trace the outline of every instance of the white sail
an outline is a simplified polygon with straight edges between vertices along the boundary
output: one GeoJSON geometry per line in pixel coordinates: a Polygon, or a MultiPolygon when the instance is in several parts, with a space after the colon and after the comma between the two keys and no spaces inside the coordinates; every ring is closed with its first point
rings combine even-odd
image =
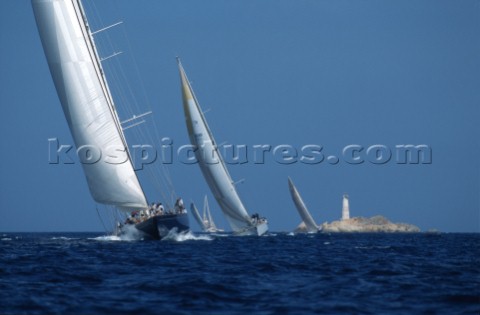
{"type": "Polygon", "coordinates": [[[208,126],[199,104],[194,94],[184,70],[179,60],[178,62],[181,80],[183,100],[183,104],[188,132],[192,144],[196,146],[195,156],[199,162],[200,167],[206,181],[226,218],[234,232],[239,232],[253,226],[252,220],[248,214],[237,192],[222,158],[218,151],[216,143],[208,126]]]}
{"type": "Polygon", "coordinates": [[[207,197],[205,194],[204,201],[204,214],[203,212],[204,221],[206,220],[208,223],[208,228],[211,229],[215,230],[217,229],[212,217],[209,206],[207,197]]]}
{"type": "Polygon", "coordinates": [[[81,4],[78,0],[61,1],[57,0],[32,0],[32,4],[43,47],[58,95],[73,138],[77,149],[86,145],[96,147],[102,154],[101,158],[97,163],[88,164],[82,163],[83,170],[92,196],[98,203],[113,205],[123,210],[142,209],[147,207],[147,202],[129,157],[127,146],[115,108],[81,4]],[[122,163],[112,164],[105,161],[107,152],[125,156],[122,163]],[[111,149],[122,150],[116,152],[111,149]]]}
{"type": "Polygon", "coordinates": [[[191,212],[193,215],[195,219],[203,231],[207,230],[208,228],[205,224],[204,220],[202,219],[198,210],[193,202],[191,204],[191,212]]]}
{"type": "Polygon", "coordinates": [[[308,232],[318,232],[319,229],[318,226],[313,219],[301,197],[298,191],[290,178],[288,178],[289,189],[294,203],[298,212],[299,213],[308,232]]]}

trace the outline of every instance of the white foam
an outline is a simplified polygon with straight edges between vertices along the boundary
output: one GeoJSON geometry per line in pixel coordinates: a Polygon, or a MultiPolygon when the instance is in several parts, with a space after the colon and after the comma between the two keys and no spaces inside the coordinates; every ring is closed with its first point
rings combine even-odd
{"type": "Polygon", "coordinates": [[[122,233],[119,235],[108,235],[100,236],[90,239],[101,241],[132,241],[143,240],[144,238],[143,234],[139,231],[132,225],[126,225],[122,227],[122,233]]]}
{"type": "Polygon", "coordinates": [[[208,235],[196,235],[194,234],[190,231],[186,231],[178,233],[176,228],[175,228],[171,230],[170,230],[168,234],[160,240],[165,241],[169,241],[182,242],[192,240],[198,240],[211,241],[214,239],[208,235]]]}
{"type": "MultiPolygon", "coordinates": [[[[99,241],[134,241],[143,240],[144,236],[142,232],[138,231],[134,226],[123,226],[121,235],[105,235],[96,237],[91,239],[99,241]]],[[[196,235],[189,231],[178,233],[176,228],[172,229],[166,236],[161,239],[163,241],[169,241],[180,242],[192,240],[201,240],[210,241],[214,239],[208,235],[196,235]]]]}
{"type": "Polygon", "coordinates": [[[230,234],[222,233],[216,232],[218,233],[210,233],[209,235],[217,237],[228,237],[232,235],[230,234]]]}
{"type": "Polygon", "coordinates": [[[77,238],[70,238],[62,236],[60,237],[52,237],[51,240],[72,240],[77,238]]]}

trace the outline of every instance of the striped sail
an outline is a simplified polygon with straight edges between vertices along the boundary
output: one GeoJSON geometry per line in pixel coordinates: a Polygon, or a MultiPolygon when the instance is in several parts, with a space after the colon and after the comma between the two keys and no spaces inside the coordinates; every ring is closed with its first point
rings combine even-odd
{"type": "Polygon", "coordinates": [[[101,158],[98,162],[89,164],[82,163],[83,170],[92,196],[96,202],[115,206],[122,210],[142,209],[147,207],[147,201],[134,170],[129,157],[127,146],[113,102],[80,2],[76,0],[32,0],[33,9],[43,47],[54,83],[68,124],[77,149],[83,146],[93,146],[101,150],[102,154],[101,158]],[[118,157],[109,161],[108,153],[118,157]]]}
{"type": "Polygon", "coordinates": [[[313,219],[301,197],[293,182],[289,177],[288,179],[289,189],[294,203],[298,212],[299,213],[308,232],[318,232],[319,229],[317,225],[313,219]]]}
{"type": "Polygon", "coordinates": [[[224,163],[223,159],[219,153],[215,141],[209,128],[180,61],[178,61],[182,88],[183,104],[188,132],[191,142],[197,148],[195,154],[204,177],[221,209],[228,221],[233,231],[237,232],[253,225],[251,219],[246,210],[236,190],[233,182],[224,163]]]}

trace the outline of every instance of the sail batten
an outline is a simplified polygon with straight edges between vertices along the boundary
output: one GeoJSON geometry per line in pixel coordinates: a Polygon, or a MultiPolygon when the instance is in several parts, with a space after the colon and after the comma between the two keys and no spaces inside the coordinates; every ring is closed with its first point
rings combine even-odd
{"type": "Polygon", "coordinates": [[[192,144],[196,146],[195,154],[204,177],[221,209],[234,232],[242,230],[253,225],[251,219],[237,192],[223,159],[215,145],[215,141],[198,102],[191,87],[180,61],[178,61],[182,90],[183,104],[188,133],[192,144]]]}
{"type": "Polygon", "coordinates": [[[147,207],[147,200],[141,187],[129,156],[128,148],[99,59],[84,16],[80,1],[32,0],[32,5],[44,51],[57,92],[76,147],[90,146],[98,149],[102,157],[95,163],[81,163],[92,196],[98,203],[113,205],[122,210],[143,209],[147,207]],[[125,154],[124,163],[114,164],[105,160],[112,151],[112,147],[117,149],[114,154],[125,154]]]}

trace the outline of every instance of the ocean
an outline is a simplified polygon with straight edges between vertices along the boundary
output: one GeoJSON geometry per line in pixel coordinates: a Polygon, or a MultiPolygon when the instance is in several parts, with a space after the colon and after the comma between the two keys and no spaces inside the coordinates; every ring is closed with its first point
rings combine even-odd
{"type": "Polygon", "coordinates": [[[411,234],[311,234],[273,233],[262,237],[235,237],[228,234],[207,235],[203,234],[174,235],[169,240],[155,241],[122,240],[99,233],[0,233],[0,314],[476,314],[480,314],[480,234],[419,233],[411,234]]]}

